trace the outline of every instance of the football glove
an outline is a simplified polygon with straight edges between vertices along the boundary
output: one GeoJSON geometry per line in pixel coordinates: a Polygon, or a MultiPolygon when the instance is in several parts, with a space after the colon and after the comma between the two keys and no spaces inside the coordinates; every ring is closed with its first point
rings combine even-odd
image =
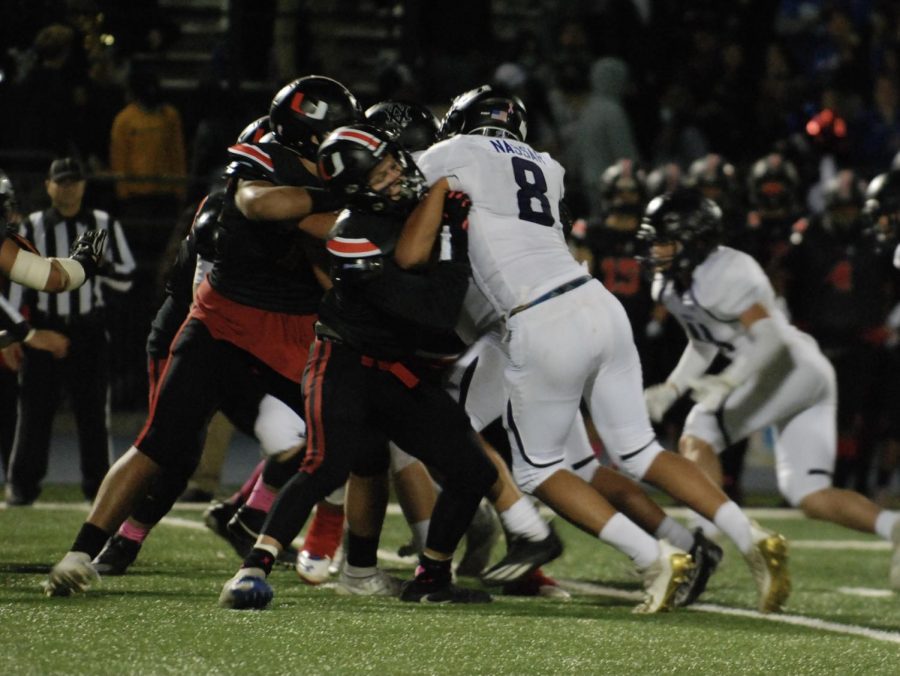
{"type": "Polygon", "coordinates": [[[649,416],[654,423],[660,423],[663,419],[664,415],[679,398],[680,394],[674,385],[665,382],[644,389],[644,397],[649,416]]]}
{"type": "Polygon", "coordinates": [[[723,374],[705,375],[693,380],[689,384],[692,390],[691,397],[696,402],[705,410],[712,413],[717,411],[721,408],[729,394],[734,390],[737,384],[723,374]]]}
{"type": "Polygon", "coordinates": [[[106,230],[90,230],[81,234],[74,240],[70,252],[70,258],[80,263],[84,270],[85,276],[89,278],[96,274],[102,261],[108,234],[106,230]]]}

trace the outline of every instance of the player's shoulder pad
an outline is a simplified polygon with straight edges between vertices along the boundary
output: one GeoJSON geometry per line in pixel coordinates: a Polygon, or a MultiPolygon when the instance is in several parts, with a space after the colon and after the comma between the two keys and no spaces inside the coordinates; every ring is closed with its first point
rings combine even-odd
{"type": "Polygon", "coordinates": [[[383,256],[394,250],[398,228],[395,220],[353,210],[344,210],[340,214],[326,241],[326,248],[330,254],[338,258],[361,258],[383,256]]]}
{"type": "Polygon", "coordinates": [[[766,274],[753,257],[746,253],[729,247],[720,246],[695,270],[694,281],[691,287],[697,302],[710,313],[720,318],[729,320],[734,319],[751,305],[764,297],[770,285],[766,274]]]}

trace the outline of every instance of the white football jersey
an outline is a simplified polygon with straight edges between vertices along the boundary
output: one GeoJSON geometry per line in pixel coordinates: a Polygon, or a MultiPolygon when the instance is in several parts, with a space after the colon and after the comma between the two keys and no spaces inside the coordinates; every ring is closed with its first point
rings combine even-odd
{"type": "Polygon", "coordinates": [[[808,338],[789,323],[783,312],[776,303],[774,291],[765,273],[756,261],[746,253],[721,245],[707,257],[694,271],[691,287],[682,294],[677,293],[672,283],[665,283],[662,275],[656,274],[652,291],[653,297],[660,299],[681,324],[690,338],[696,341],[713,344],[731,358],[749,345],[750,339],[739,319],[741,314],[755,304],[763,306],[778,325],[783,338],[791,346],[807,346],[808,338]]]}
{"type": "Polygon", "coordinates": [[[418,164],[430,185],[442,177],[448,177],[452,189],[466,192],[472,201],[469,217],[469,256],[474,281],[499,315],[506,316],[513,308],[531,301],[548,291],[585,274],[571,255],[565,243],[559,213],[559,203],[564,193],[563,182],[564,168],[547,153],[539,153],[526,144],[510,139],[471,135],[460,135],[432,146],[419,159],[418,164]]]}

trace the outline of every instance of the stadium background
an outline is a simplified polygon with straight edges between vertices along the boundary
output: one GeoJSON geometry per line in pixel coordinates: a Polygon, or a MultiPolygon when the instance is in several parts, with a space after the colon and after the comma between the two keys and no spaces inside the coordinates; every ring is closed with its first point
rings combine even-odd
{"type": "MultiPolygon", "coordinates": [[[[565,160],[573,140],[568,132],[588,97],[590,64],[602,57],[616,56],[630,68],[624,103],[642,163],[648,170],[670,161],[685,168],[701,152],[719,152],[736,165],[742,180],[751,162],[777,147],[798,166],[805,192],[814,187],[825,155],[869,178],[885,170],[900,147],[900,50],[900,7],[888,0],[737,0],[728,3],[681,0],[457,0],[452,3],[399,0],[6,0],[0,9],[0,163],[15,183],[23,214],[44,207],[43,180],[52,157],[78,154],[92,169],[88,200],[117,214],[114,186],[120,178],[109,171],[104,132],[124,102],[130,72],[153,71],[160,77],[163,98],[182,115],[188,174],[178,180],[159,176],[158,183],[183,188],[178,217],[148,212],[121,218],[139,266],[134,290],[125,302],[110,307],[115,448],[121,453],[141,422],[146,398],[144,339],[160,299],[161,275],[176,233],[209,186],[216,162],[199,163],[199,147],[210,131],[231,139],[244,124],[264,113],[272,93],[285,82],[302,74],[323,73],[348,84],[365,106],[388,97],[421,100],[441,114],[454,94],[483,82],[498,81],[519,91],[530,108],[532,141],[565,160]],[[29,73],[40,56],[35,37],[50,24],[68,25],[74,33],[67,68],[75,77],[44,90],[49,102],[36,110],[26,95],[29,73]],[[847,123],[842,134],[834,125],[813,135],[807,123],[826,107],[847,123]]],[[[58,420],[49,483],[77,477],[71,421],[64,415],[58,420]]],[[[750,491],[774,486],[763,444],[759,444],[745,480],[750,491]]],[[[251,445],[236,440],[224,481],[236,481],[256,455],[251,445]]],[[[588,198],[574,179],[569,191],[577,216],[586,216],[588,198]]]]}

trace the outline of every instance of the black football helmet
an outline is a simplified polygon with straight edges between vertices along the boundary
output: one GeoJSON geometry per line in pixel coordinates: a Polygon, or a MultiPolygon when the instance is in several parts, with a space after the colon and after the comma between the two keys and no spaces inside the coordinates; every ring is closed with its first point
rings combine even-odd
{"type": "Polygon", "coordinates": [[[269,113],[269,122],[276,141],[293,150],[306,159],[316,161],[317,147],[327,134],[337,127],[358,122],[362,116],[358,102],[346,87],[331,78],[313,75],[300,78],[284,86],[273,98],[269,113]]]}
{"type": "Polygon", "coordinates": [[[823,193],[825,210],[823,216],[823,225],[830,231],[836,234],[847,235],[854,235],[858,233],[865,197],[865,182],[852,170],[846,169],[840,171],[826,183],[823,193]]]}
{"type": "Polygon", "coordinates": [[[0,227],[2,227],[13,218],[18,208],[15,191],[12,183],[7,174],[0,168],[0,216],[3,220],[0,227]]]}
{"type": "Polygon", "coordinates": [[[523,102],[517,96],[504,94],[489,85],[483,85],[457,96],[453,101],[441,124],[440,138],[445,139],[460,134],[480,134],[490,136],[506,136],[524,142],[527,135],[527,112],[523,102]]]}
{"type": "Polygon", "coordinates": [[[697,189],[683,188],[670,193],[658,196],[651,200],[646,209],[643,220],[638,232],[638,238],[647,244],[648,255],[641,257],[642,261],[654,269],[661,269],[668,276],[677,276],[684,279],[718,246],[722,238],[722,211],[715,202],[705,197],[697,189]],[[680,247],[672,258],[656,259],[648,251],[653,244],[678,243],[680,247]]]}
{"type": "Polygon", "coordinates": [[[865,216],[874,227],[875,234],[881,240],[895,239],[900,233],[900,168],[879,175],[872,179],[866,190],[864,209],[865,216]]]}
{"type": "Polygon", "coordinates": [[[651,198],[666,194],[670,194],[685,186],[685,180],[684,173],[680,166],[674,162],[668,162],[654,168],[647,176],[646,180],[647,192],[651,198]]]}
{"type": "Polygon", "coordinates": [[[258,118],[247,125],[241,132],[237,138],[236,144],[247,143],[254,144],[259,142],[266,134],[270,132],[270,127],[269,116],[265,115],[258,118]]]}
{"type": "Polygon", "coordinates": [[[737,191],[737,177],[735,167],[719,154],[711,153],[694,161],[689,167],[686,182],[687,186],[698,189],[704,196],[714,201],[724,210],[730,208],[735,200],[737,191]]]}
{"type": "Polygon", "coordinates": [[[604,215],[618,214],[634,216],[638,218],[642,215],[646,202],[646,179],[643,171],[630,159],[621,159],[606,169],[600,177],[601,203],[604,215]]]}
{"type": "Polygon", "coordinates": [[[417,203],[427,188],[425,180],[409,153],[388,133],[371,125],[357,124],[338,128],[328,135],[318,148],[318,173],[326,188],[345,205],[377,213],[408,213],[417,203]],[[398,196],[393,197],[383,192],[373,190],[369,184],[371,171],[389,155],[399,163],[403,172],[399,181],[400,191],[398,196]]]}
{"type": "Polygon", "coordinates": [[[771,153],[755,162],[751,170],[748,188],[748,195],[751,205],[760,212],[762,216],[785,217],[793,215],[797,210],[797,193],[799,185],[799,179],[795,166],[779,153],[771,153]]]}
{"type": "Polygon", "coordinates": [[[420,104],[390,101],[375,103],[365,111],[364,116],[369,123],[383,130],[393,134],[404,148],[411,152],[423,151],[432,145],[437,141],[440,122],[431,110],[425,106],[420,104]]]}

